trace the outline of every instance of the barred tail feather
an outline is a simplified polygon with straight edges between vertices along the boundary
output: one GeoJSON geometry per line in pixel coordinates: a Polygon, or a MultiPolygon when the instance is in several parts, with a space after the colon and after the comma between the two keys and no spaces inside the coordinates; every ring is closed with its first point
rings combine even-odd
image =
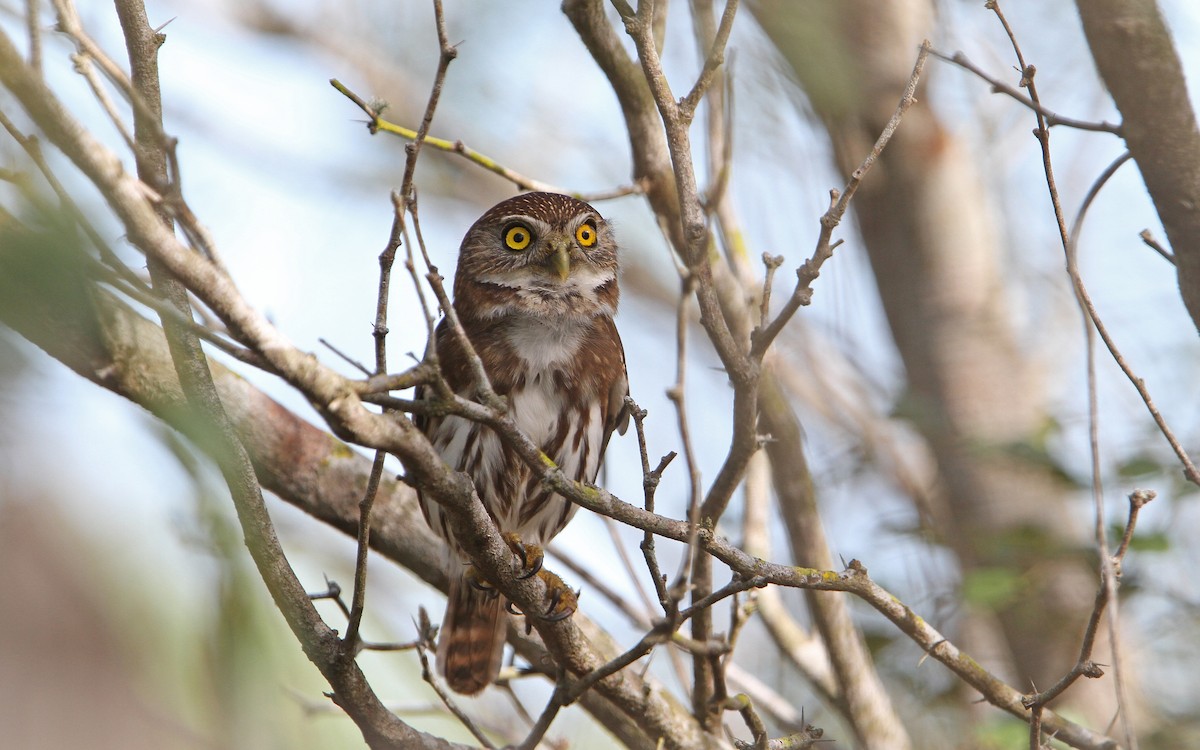
{"type": "Polygon", "coordinates": [[[462,575],[454,575],[451,579],[449,598],[437,649],[437,661],[439,670],[451,689],[460,694],[469,695],[477,694],[496,680],[500,668],[507,627],[507,622],[502,606],[502,599],[494,592],[482,592],[471,586],[462,575]]]}

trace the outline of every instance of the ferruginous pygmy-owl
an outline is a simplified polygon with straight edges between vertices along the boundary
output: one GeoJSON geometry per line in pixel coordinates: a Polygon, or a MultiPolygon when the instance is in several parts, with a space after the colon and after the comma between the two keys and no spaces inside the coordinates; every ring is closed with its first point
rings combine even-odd
{"type": "MultiPolygon", "coordinates": [[[[618,304],[617,247],[609,226],[593,207],[577,199],[553,193],[527,193],[501,202],[481,216],[467,232],[459,251],[453,306],[495,390],[506,398],[514,421],[572,480],[593,483],[613,429],[624,431],[628,423],[626,369],[622,344],[613,320],[618,304]]],[[[418,423],[449,467],[470,475],[481,501],[514,550],[527,576],[539,572],[542,546],[563,529],[578,507],[545,487],[534,472],[490,428],[457,416],[419,418],[418,423]]],[[[456,559],[451,561],[449,599],[437,649],[438,665],[449,686],[459,693],[476,694],[494,681],[499,670],[508,623],[499,596],[482,582],[487,576],[470,568],[439,505],[422,494],[421,508],[432,529],[447,541],[456,559]]],[[[435,334],[442,373],[456,394],[473,396],[472,371],[461,347],[444,319],[435,334]]]]}

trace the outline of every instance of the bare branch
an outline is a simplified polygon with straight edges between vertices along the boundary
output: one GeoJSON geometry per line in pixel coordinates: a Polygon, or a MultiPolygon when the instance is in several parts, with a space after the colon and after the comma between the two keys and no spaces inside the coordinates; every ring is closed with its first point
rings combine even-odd
{"type": "Polygon", "coordinates": [[[725,60],[725,50],[738,6],[738,0],[726,0],[724,11],[709,53],[706,58],[701,73],[690,91],[679,103],[680,110],[685,120],[691,120],[700,101],[714,81],[718,70],[725,60]]]}
{"type": "MultiPolygon", "coordinates": [[[[389,240],[379,258],[380,271],[375,320],[373,331],[375,343],[375,374],[382,375],[387,372],[387,357],[386,344],[389,294],[392,270],[396,253],[405,231],[405,210],[417,211],[413,179],[420,150],[437,106],[450,62],[456,57],[457,51],[448,41],[441,1],[434,0],[433,5],[440,50],[439,61],[423,119],[414,141],[408,150],[403,178],[399,192],[401,201],[394,212],[393,226],[389,240]]],[[[371,516],[386,456],[386,451],[377,450],[365,493],[360,503],[360,514],[352,607],[344,641],[349,644],[353,654],[364,609],[370,542],[371,516]]]]}
{"type": "MultiPolygon", "coordinates": [[[[1085,327],[1089,421],[1089,440],[1096,543],[1100,558],[1100,585],[1080,656],[1073,668],[1049,692],[1048,697],[1038,696],[1025,702],[1034,711],[1030,721],[1031,743],[1040,745],[1040,715],[1049,699],[1059,694],[1081,676],[1098,677],[1104,673],[1089,658],[1101,615],[1107,609],[1117,702],[1127,744],[1134,748],[1136,744],[1124,689],[1120,649],[1120,632],[1117,605],[1118,576],[1115,562],[1109,557],[1099,443],[1098,404],[1095,369],[1095,332],[1103,329],[1088,295],[1078,268],[1074,236],[1068,232],[1054,173],[1050,145],[1050,131],[1045,117],[1035,109],[1037,127],[1034,133],[1039,141],[1047,187],[1066,260],[1067,271],[1076,294],[1085,327]]],[[[1035,68],[1027,63],[1018,42],[997,0],[989,0],[988,7],[998,18],[1010,40],[1022,74],[1021,85],[1027,89],[1032,102],[1040,104],[1035,78],[1035,68]]],[[[1125,159],[1118,159],[1097,181],[1080,211],[1080,222],[1093,197],[1125,159]]]]}
{"type": "Polygon", "coordinates": [[[931,48],[930,52],[933,56],[956,65],[970,72],[990,84],[993,92],[1007,95],[1044,118],[1048,127],[1058,125],[1087,131],[1104,132],[1122,136],[1122,126],[1103,122],[1098,123],[1079,120],[1059,115],[1043,106],[1040,102],[1035,101],[1010,85],[990,75],[972,62],[960,51],[950,55],[931,48]]]}
{"type": "Polygon", "coordinates": [[[828,260],[839,243],[831,243],[832,232],[838,226],[858,188],[891,139],[906,112],[916,101],[915,94],[928,56],[932,48],[926,39],[922,44],[915,65],[896,109],[868,154],[853,173],[842,191],[831,190],[831,206],[820,219],[821,226],[815,252],[797,271],[797,284],[791,296],[775,319],[768,325],[752,333],[751,357],[760,362],[775,339],[800,306],[810,304],[812,295],[811,285],[816,279],[824,262],[828,260]]]}
{"type": "MultiPolygon", "coordinates": [[[[586,192],[570,190],[526,176],[505,166],[495,159],[470,148],[461,140],[450,140],[428,136],[421,139],[425,145],[444,152],[456,154],[512,183],[522,190],[562,193],[590,202],[601,201],[643,192],[643,188],[637,184],[622,186],[599,192],[586,192]]],[[[384,118],[378,106],[366,101],[337,79],[331,79],[330,84],[365,112],[370,119],[367,124],[370,133],[385,132],[413,142],[418,138],[418,132],[391,122],[384,118]]]]}

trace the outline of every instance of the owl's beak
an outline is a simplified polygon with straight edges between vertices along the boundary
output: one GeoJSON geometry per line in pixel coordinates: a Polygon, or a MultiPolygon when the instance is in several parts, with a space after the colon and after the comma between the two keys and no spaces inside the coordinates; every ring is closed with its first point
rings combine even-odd
{"type": "Polygon", "coordinates": [[[570,269],[570,251],[568,247],[564,246],[558,246],[554,251],[552,255],[549,259],[551,266],[556,273],[560,281],[565,281],[569,275],[570,269]]]}

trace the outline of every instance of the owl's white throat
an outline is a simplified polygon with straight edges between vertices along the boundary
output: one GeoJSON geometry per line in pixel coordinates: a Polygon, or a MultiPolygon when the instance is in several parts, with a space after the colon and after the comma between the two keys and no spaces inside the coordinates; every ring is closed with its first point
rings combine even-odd
{"type": "Polygon", "coordinates": [[[518,314],[510,316],[511,322],[506,333],[507,338],[515,353],[535,372],[563,365],[574,357],[592,321],[567,318],[548,318],[544,316],[518,314]]]}
{"type": "Polygon", "coordinates": [[[481,275],[479,280],[484,283],[516,289],[518,293],[539,298],[552,297],[579,297],[589,300],[595,300],[596,290],[615,280],[615,273],[609,269],[599,269],[576,264],[572,269],[570,275],[565,281],[549,278],[542,272],[529,267],[524,267],[507,271],[481,275]]]}

